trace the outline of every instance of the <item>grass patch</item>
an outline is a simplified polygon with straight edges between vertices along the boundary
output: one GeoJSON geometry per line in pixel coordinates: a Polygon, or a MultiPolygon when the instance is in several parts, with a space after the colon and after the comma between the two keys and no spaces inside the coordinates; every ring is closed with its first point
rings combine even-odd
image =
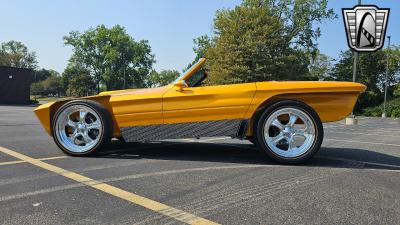
{"type": "Polygon", "coordinates": [[[47,103],[49,102],[53,102],[63,98],[66,98],[64,97],[47,96],[36,96],[36,97],[31,95],[30,97],[34,102],[35,98],[37,102],[41,104],[47,103]]]}
{"type": "MultiPolygon", "coordinates": [[[[396,98],[391,100],[390,99],[387,103],[386,108],[386,115],[387,117],[398,118],[400,117],[400,98],[396,98]]],[[[383,110],[383,104],[379,105],[380,106],[366,108],[362,110],[362,115],[365,116],[381,117],[383,110]]]]}

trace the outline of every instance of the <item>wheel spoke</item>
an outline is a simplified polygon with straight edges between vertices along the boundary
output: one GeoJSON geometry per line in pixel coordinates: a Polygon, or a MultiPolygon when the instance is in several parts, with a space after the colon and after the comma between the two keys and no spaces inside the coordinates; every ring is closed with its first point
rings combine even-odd
{"type": "Polygon", "coordinates": [[[279,118],[275,118],[272,122],[271,125],[276,127],[280,129],[278,130],[282,130],[281,131],[284,129],[284,125],[277,119],[279,118]]]}
{"type": "Polygon", "coordinates": [[[95,121],[89,124],[86,124],[87,129],[90,130],[95,129],[99,129],[100,128],[100,124],[99,121],[95,121]]]}
{"type": "Polygon", "coordinates": [[[292,150],[298,146],[295,146],[295,142],[294,137],[290,137],[292,138],[287,138],[288,144],[289,144],[288,147],[288,151],[292,150]]]}
{"type": "Polygon", "coordinates": [[[76,127],[76,122],[75,122],[70,119],[69,120],[68,118],[67,123],[66,125],[70,127],[75,129],[76,127]]]}
{"type": "Polygon", "coordinates": [[[71,138],[73,143],[76,143],[77,138],[80,136],[80,132],[79,134],[77,131],[73,131],[75,132],[73,133],[71,138]]]}
{"type": "Polygon", "coordinates": [[[299,117],[294,114],[290,113],[289,116],[289,124],[292,128],[294,126],[298,118],[299,117]]]}
{"type": "Polygon", "coordinates": [[[86,111],[79,111],[79,119],[81,122],[85,122],[85,119],[88,112],[86,111]]]}
{"type": "Polygon", "coordinates": [[[93,142],[93,138],[92,140],[89,135],[87,133],[83,133],[85,134],[82,134],[83,139],[85,143],[85,144],[89,144],[89,143],[93,142]]]}
{"type": "Polygon", "coordinates": [[[284,139],[283,133],[282,132],[280,133],[276,136],[275,137],[271,137],[272,140],[275,145],[275,146],[283,139],[284,139]]]}

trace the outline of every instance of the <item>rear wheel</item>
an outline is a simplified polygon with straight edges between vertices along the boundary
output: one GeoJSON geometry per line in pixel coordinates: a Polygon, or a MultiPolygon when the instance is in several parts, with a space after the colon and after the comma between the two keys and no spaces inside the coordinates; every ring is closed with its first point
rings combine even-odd
{"type": "Polygon", "coordinates": [[[323,129],[322,124],[318,115],[311,107],[301,102],[289,100],[284,100],[274,104],[265,110],[260,116],[254,131],[257,135],[256,141],[258,146],[269,156],[280,163],[289,164],[296,164],[304,162],[313,156],[320,148],[323,138],[323,129]]]}
{"type": "Polygon", "coordinates": [[[105,147],[106,144],[110,141],[112,129],[112,123],[108,111],[100,104],[96,102],[88,100],[78,100],[69,102],[62,106],[55,114],[52,125],[52,132],[54,141],[62,151],[69,155],[76,156],[84,156],[92,154],[105,147]]]}

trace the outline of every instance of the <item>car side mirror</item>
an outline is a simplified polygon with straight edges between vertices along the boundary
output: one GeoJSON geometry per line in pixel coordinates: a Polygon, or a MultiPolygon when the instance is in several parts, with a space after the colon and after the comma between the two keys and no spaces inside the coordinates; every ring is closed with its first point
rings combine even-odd
{"type": "Polygon", "coordinates": [[[180,80],[174,83],[174,87],[176,87],[177,91],[183,91],[185,87],[186,88],[188,87],[187,83],[183,80],[180,80]]]}

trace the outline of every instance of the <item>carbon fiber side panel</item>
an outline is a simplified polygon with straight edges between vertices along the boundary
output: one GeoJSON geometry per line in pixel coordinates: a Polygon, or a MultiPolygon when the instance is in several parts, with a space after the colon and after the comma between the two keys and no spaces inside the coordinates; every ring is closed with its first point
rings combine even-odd
{"type": "Polygon", "coordinates": [[[153,125],[145,126],[121,127],[121,133],[126,142],[144,141],[157,140],[168,139],[187,138],[202,137],[225,136],[232,136],[236,137],[241,123],[244,120],[239,119],[235,120],[221,120],[213,121],[197,122],[189,123],[167,124],[153,125]]]}

